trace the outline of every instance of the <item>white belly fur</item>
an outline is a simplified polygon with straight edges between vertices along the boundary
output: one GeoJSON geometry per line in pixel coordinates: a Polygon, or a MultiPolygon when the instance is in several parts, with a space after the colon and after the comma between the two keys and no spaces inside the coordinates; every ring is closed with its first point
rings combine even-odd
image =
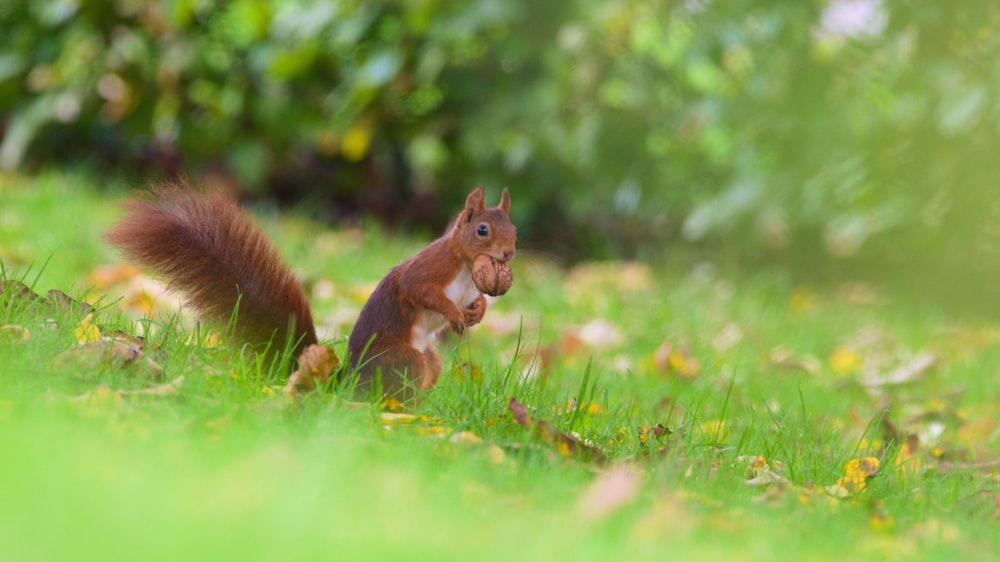
{"type": "MultiPolygon", "coordinates": [[[[439,331],[448,326],[448,322],[443,315],[435,311],[425,309],[421,311],[418,320],[412,328],[411,337],[412,346],[417,350],[422,352],[432,345],[439,331]]],[[[464,265],[453,281],[445,288],[444,293],[460,310],[464,310],[481,294],[472,281],[471,270],[464,265]]]]}

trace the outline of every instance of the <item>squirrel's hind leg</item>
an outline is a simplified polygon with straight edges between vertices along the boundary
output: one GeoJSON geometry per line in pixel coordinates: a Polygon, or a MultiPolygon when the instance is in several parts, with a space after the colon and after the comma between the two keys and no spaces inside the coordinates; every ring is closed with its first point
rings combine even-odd
{"type": "Polygon", "coordinates": [[[395,398],[405,402],[414,398],[415,391],[424,391],[432,387],[436,382],[442,367],[442,360],[438,351],[432,345],[422,352],[406,345],[385,355],[372,357],[363,364],[359,371],[360,378],[355,393],[360,396],[367,394],[376,384],[376,379],[380,377],[382,396],[395,398]]]}

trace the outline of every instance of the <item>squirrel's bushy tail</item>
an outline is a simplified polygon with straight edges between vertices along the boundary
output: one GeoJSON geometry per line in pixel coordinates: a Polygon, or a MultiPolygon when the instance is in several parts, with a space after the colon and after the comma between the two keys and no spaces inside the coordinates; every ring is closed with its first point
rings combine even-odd
{"type": "Polygon", "coordinates": [[[107,235],[107,239],[129,258],[156,271],[168,280],[170,288],[185,292],[188,304],[210,319],[222,323],[228,322],[238,306],[235,324],[236,336],[245,342],[258,345],[274,340],[274,345],[281,347],[289,339],[296,343],[296,352],[317,341],[311,313],[301,287],[291,270],[257,225],[232,202],[217,193],[201,193],[183,186],[163,185],[154,188],[153,196],[133,199],[125,203],[126,215],[107,235]]]}

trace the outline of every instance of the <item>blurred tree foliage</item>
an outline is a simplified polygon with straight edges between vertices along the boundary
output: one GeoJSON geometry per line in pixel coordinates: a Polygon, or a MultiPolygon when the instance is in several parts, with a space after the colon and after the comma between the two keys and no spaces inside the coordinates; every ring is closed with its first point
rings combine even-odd
{"type": "Polygon", "coordinates": [[[523,0],[291,1],[281,0],[33,0],[0,3],[0,117],[4,121],[0,167],[85,158],[127,169],[173,173],[217,166],[254,189],[282,189],[319,203],[356,204],[395,215],[435,193],[443,202],[428,206],[444,212],[475,184],[512,187],[522,231],[568,252],[629,255],[673,239],[719,241],[752,251],[873,258],[880,263],[934,263],[946,268],[995,264],[1000,252],[1000,205],[993,167],[1000,149],[1000,3],[968,0],[951,3],[874,0],[805,0],[794,2],[747,0],[634,0],[534,2],[523,0]]]}

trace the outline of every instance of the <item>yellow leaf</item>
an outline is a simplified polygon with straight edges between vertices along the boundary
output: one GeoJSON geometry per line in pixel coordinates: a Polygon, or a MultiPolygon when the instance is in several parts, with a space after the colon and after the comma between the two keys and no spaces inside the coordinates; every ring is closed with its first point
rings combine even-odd
{"type": "Polygon", "coordinates": [[[449,442],[458,444],[473,445],[481,444],[483,441],[479,436],[472,432],[468,431],[459,431],[452,434],[449,439],[449,442]]]}
{"type": "Polygon", "coordinates": [[[668,341],[660,345],[654,353],[653,362],[657,369],[664,374],[674,374],[684,379],[692,380],[700,373],[700,365],[698,361],[688,349],[684,346],[674,346],[668,341]]]}
{"type": "Polygon", "coordinates": [[[581,409],[588,414],[592,415],[596,415],[605,413],[605,409],[597,404],[591,403],[584,405],[578,404],[575,398],[567,402],[565,412],[571,412],[577,409],[581,409]]]}
{"type": "Polygon", "coordinates": [[[838,375],[848,375],[858,371],[861,365],[861,359],[859,355],[851,349],[840,347],[833,351],[829,358],[829,364],[833,372],[838,375]]]}
{"type": "Polygon", "coordinates": [[[668,356],[668,364],[671,369],[679,375],[685,378],[692,379],[700,372],[700,365],[694,357],[686,356],[678,350],[674,350],[668,356]]]}
{"type": "Polygon", "coordinates": [[[426,427],[416,427],[414,431],[419,435],[442,436],[450,435],[454,432],[452,428],[444,426],[428,426],[426,427]]]}
{"type": "Polygon", "coordinates": [[[372,129],[366,122],[356,122],[347,130],[341,142],[341,153],[345,159],[356,162],[359,161],[367,155],[369,150],[372,136],[372,129]]]}
{"type": "Polygon", "coordinates": [[[722,420],[712,420],[701,423],[700,426],[701,431],[708,437],[721,442],[726,437],[726,423],[722,420]]]}
{"type": "Polygon", "coordinates": [[[404,408],[402,403],[398,400],[394,398],[386,398],[381,404],[381,409],[388,412],[393,412],[398,413],[402,412],[404,408]]]}
{"type": "Polygon", "coordinates": [[[793,313],[802,313],[807,312],[815,308],[816,302],[816,296],[810,291],[802,287],[798,287],[793,290],[789,300],[789,307],[793,313]]]}
{"type": "Polygon", "coordinates": [[[98,328],[92,322],[92,315],[88,314],[80,323],[74,332],[77,341],[82,344],[99,340],[101,338],[101,334],[98,328]]]}
{"type": "Polygon", "coordinates": [[[872,530],[877,531],[892,531],[895,527],[895,522],[894,518],[887,514],[881,513],[874,513],[869,516],[869,525],[872,530]]]}
{"type": "Polygon", "coordinates": [[[877,473],[879,466],[879,460],[874,457],[866,457],[859,459],[851,459],[845,466],[844,473],[845,475],[838,480],[837,485],[844,488],[848,493],[859,493],[865,490],[867,484],[867,480],[872,477],[877,473]]]}
{"type": "Polygon", "coordinates": [[[916,476],[921,468],[921,460],[917,455],[917,445],[915,441],[912,442],[908,440],[900,448],[895,459],[895,464],[901,472],[904,478],[916,476]]]}

